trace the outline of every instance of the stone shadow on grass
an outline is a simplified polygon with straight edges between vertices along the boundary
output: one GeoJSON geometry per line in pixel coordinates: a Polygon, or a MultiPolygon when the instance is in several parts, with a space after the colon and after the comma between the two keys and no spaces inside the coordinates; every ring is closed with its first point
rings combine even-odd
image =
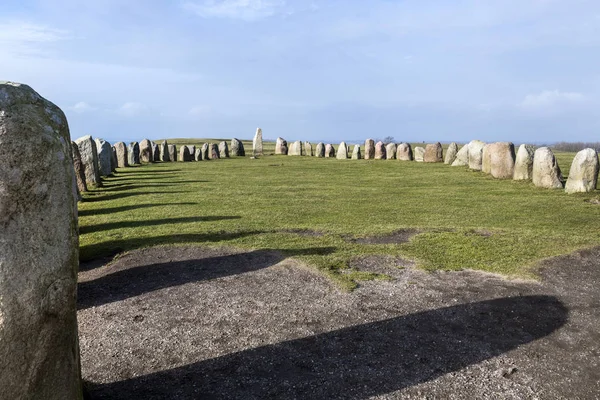
{"type": "MultiPolygon", "coordinates": [[[[78,283],[78,309],[84,309],[122,300],[164,288],[250,272],[269,267],[280,262],[289,256],[315,254],[330,254],[336,248],[305,248],[307,249],[286,250],[285,253],[275,250],[265,249],[248,252],[204,258],[188,259],[136,266],[128,268],[126,261],[116,263],[108,267],[116,270],[98,278],[78,283]]],[[[157,257],[161,256],[162,248],[151,248],[152,255],[157,257]]],[[[180,252],[184,255],[189,248],[180,248],[180,252]]],[[[198,251],[192,247],[191,252],[198,251]]]]}
{"type": "Polygon", "coordinates": [[[241,216],[200,216],[198,217],[191,217],[169,218],[148,220],[128,221],[120,221],[100,224],[81,226],[79,228],[79,233],[82,234],[102,231],[115,229],[132,228],[146,226],[156,226],[170,224],[190,223],[197,222],[205,222],[227,220],[241,219],[241,216]]]}
{"type": "Polygon", "coordinates": [[[93,399],[238,399],[292,398],[297,399],[323,399],[344,398],[363,399],[392,392],[435,379],[446,374],[497,356],[548,335],[563,326],[568,318],[568,310],[557,298],[550,296],[521,296],[484,301],[431,310],[346,328],[322,334],[246,350],[207,360],[118,382],[103,384],[87,384],[93,399]]]}
{"type": "MultiPolygon", "coordinates": [[[[157,170],[155,169],[150,171],[146,169],[141,168],[137,169],[129,169],[118,168],[120,169],[116,172],[119,174],[126,174],[141,173],[150,174],[169,173],[180,172],[183,170],[179,169],[169,169],[157,170]]],[[[161,165],[159,164],[147,164],[150,165],[161,165]]],[[[136,168],[138,167],[134,167],[132,168],[136,168]]]]}
{"type": "Polygon", "coordinates": [[[164,207],[168,206],[171,207],[176,206],[197,205],[200,203],[190,202],[181,202],[179,203],[162,203],[142,204],[138,204],[115,207],[97,209],[83,210],[78,210],[78,215],[81,216],[104,215],[117,213],[119,212],[128,211],[145,208],[160,207],[164,207]]]}
{"type": "Polygon", "coordinates": [[[179,191],[157,192],[148,191],[140,192],[135,192],[115,193],[105,194],[101,191],[96,192],[87,192],[83,199],[83,202],[89,202],[106,201],[119,199],[136,196],[150,195],[161,194],[176,194],[189,193],[189,191],[179,191]],[[91,197],[89,193],[93,193],[91,197]]]}

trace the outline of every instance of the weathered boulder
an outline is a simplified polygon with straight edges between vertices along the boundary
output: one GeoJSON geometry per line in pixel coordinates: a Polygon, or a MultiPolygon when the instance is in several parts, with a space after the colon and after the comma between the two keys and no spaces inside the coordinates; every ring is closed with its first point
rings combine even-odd
{"type": "Polygon", "coordinates": [[[418,162],[424,162],[425,148],[418,146],[416,146],[414,150],[414,160],[418,162]]]}
{"type": "Polygon", "coordinates": [[[229,149],[227,143],[228,142],[222,141],[218,144],[219,158],[229,158],[229,149]]]}
{"type": "Polygon", "coordinates": [[[397,148],[396,154],[396,158],[399,160],[404,161],[413,161],[413,152],[410,144],[406,143],[401,143],[397,148]]]}
{"type": "Polygon", "coordinates": [[[345,142],[343,140],[338,147],[336,158],[339,159],[347,159],[348,157],[348,148],[345,142]]]}
{"type": "Polygon", "coordinates": [[[71,142],[72,156],[73,160],[73,164],[75,175],[77,187],[79,193],[86,192],[88,191],[85,178],[85,166],[82,162],[80,153],[77,145],[75,142],[71,142]]]}
{"type": "Polygon", "coordinates": [[[444,164],[450,165],[455,161],[458,151],[458,145],[454,142],[452,142],[449,146],[446,152],[446,154],[444,160],[444,164]]]}
{"type": "Polygon", "coordinates": [[[208,143],[204,143],[202,146],[201,150],[202,154],[202,159],[204,160],[208,160],[210,159],[209,154],[210,150],[210,146],[208,143]]]}
{"type": "Polygon", "coordinates": [[[236,157],[244,157],[245,155],[245,151],[244,146],[242,142],[236,138],[231,139],[231,144],[230,155],[236,157]]]}
{"type": "Polygon", "coordinates": [[[327,144],[325,147],[325,157],[328,158],[335,158],[336,156],[336,154],[334,146],[331,144],[327,144]]]}
{"type": "Polygon", "coordinates": [[[197,161],[201,161],[203,160],[202,156],[202,152],[201,148],[196,148],[195,151],[194,156],[194,160],[197,161]]]}
{"type": "Polygon", "coordinates": [[[321,158],[325,157],[325,145],[321,142],[319,142],[316,147],[315,152],[315,156],[319,158],[321,158]]]}
{"type": "Polygon", "coordinates": [[[179,151],[179,156],[178,161],[183,162],[187,162],[192,161],[192,159],[188,146],[184,145],[181,145],[179,151]]]}
{"type": "Polygon", "coordinates": [[[219,149],[217,144],[211,143],[213,144],[209,144],[209,157],[211,160],[218,159],[220,158],[220,154],[219,149]]]}
{"type": "Polygon", "coordinates": [[[533,165],[534,153],[534,147],[522,144],[517,151],[514,169],[513,178],[515,180],[531,180],[532,178],[533,165]]]}
{"type": "Polygon", "coordinates": [[[356,144],[358,145],[354,145],[353,151],[352,154],[351,159],[356,160],[361,159],[361,152],[360,145],[356,144]]]}
{"type": "Polygon", "coordinates": [[[150,141],[151,140],[145,139],[140,142],[139,146],[140,150],[140,161],[144,163],[148,163],[153,162],[152,146],[150,141]]]}
{"type": "Polygon", "coordinates": [[[386,150],[385,146],[383,142],[380,141],[376,143],[375,148],[375,154],[374,159],[378,160],[381,159],[386,159],[386,150]]]}
{"type": "Polygon", "coordinates": [[[515,157],[514,144],[509,142],[497,142],[492,144],[486,145],[486,155],[489,160],[489,172],[495,179],[512,179],[514,173],[515,157]]]}
{"type": "Polygon", "coordinates": [[[175,145],[168,145],[168,149],[169,159],[174,162],[178,160],[177,155],[177,149],[175,145]]]}
{"type": "Polygon", "coordinates": [[[99,171],[100,175],[105,177],[112,174],[112,147],[109,142],[99,138],[98,137],[95,141],[97,151],[98,159],[99,171]]]}
{"type": "Polygon", "coordinates": [[[572,163],[568,178],[565,187],[566,193],[587,192],[594,191],[597,185],[599,169],[599,162],[598,155],[594,149],[588,148],[577,153],[572,163]]]}
{"type": "Polygon", "coordinates": [[[397,145],[394,143],[390,143],[386,145],[386,155],[388,160],[396,159],[397,149],[397,145]]]}
{"type": "Polygon", "coordinates": [[[375,143],[373,139],[365,139],[365,144],[364,159],[368,160],[369,159],[374,159],[375,157],[375,143]]]}
{"type": "Polygon", "coordinates": [[[470,169],[475,170],[482,170],[482,164],[483,148],[486,144],[483,142],[478,140],[474,140],[469,143],[468,152],[468,164],[470,169]]]}
{"type": "Polygon", "coordinates": [[[490,174],[491,172],[491,154],[488,150],[491,145],[492,144],[487,144],[483,146],[482,155],[482,166],[481,170],[483,173],[490,174]]]}
{"type": "Polygon", "coordinates": [[[164,162],[168,162],[171,161],[169,154],[169,151],[168,144],[167,140],[164,140],[160,145],[160,161],[164,162]]]}
{"type": "Polygon", "coordinates": [[[434,144],[427,144],[425,148],[425,152],[423,157],[423,161],[427,163],[443,163],[443,149],[441,144],[438,142],[434,144]]]}
{"type": "Polygon", "coordinates": [[[187,145],[189,153],[190,153],[190,161],[195,161],[195,157],[196,147],[195,145],[187,145]]]}
{"type": "Polygon", "coordinates": [[[128,164],[131,166],[140,164],[140,151],[138,142],[131,142],[128,146],[127,152],[128,156],[128,164]]]}
{"type": "Polygon", "coordinates": [[[534,154],[534,158],[532,174],[532,181],[535,186],[550,189],[558,189],[563,187],[562,182],[562,175],[560,169],[553,153],[548,147],[541,147],[536,150],[534,154]]]}
{"type": "Polygon", "coordinates": [[[255,135],[253,139],[253,156],[255,157],[264,155],[263,154],[263,141],[262,130],[261,128],[257,128],[255,135]]]}
{"type": "Polygon", "coordinates": [[[303,150],[301,141],[296,141],[292,143],[291,144],[288,150],[288,155],[291,156],[302,156],[302,150],[303,150]]]}
{"type": "Polygon", "coordinates": [[[469,146],[470,145],[466,144],[459,150],[454,161],[452,162],[451,166],[468,166],[469,160],[469,146]]]}
{"type": "MultiPolygon", "coordinates": [[[[71,143],[68,125],[64,113],[55,105],[42,97],[27,85],[0,81],[0,366],[0,398],[5,399],[62,399],[73,400],[82,398],[78,338],[76,296],[78,261],[77,204],[71,143]]],[[[91,164],[93,139],[86,137],[77,144],[85,167],[91,164]]]]}
{"type": "Polygon", "coordinates": [[[120,168],[124,168],[129,166],[128,162],[127,147],[124,142],[119,142],[115,143],[114,147],[116,151],[117,159],[117,166],[120,168]]]}
{"type": "Polygon", "coordinates": [[[75,141],[77,145],[81,156],[81,160],[85,167],[85,177],[88,188],[98,187],[102,186],[98,163],[98,155],[95,141],[89,135],[76,139],[75,141]]]}
{"type": "Polygon", "coordinates": [[[313,156],[313,150],[312,145],[310,142],[306,141],[304,143],[304,155],[309,157],[313,156]]]}
{"type": "Polygon", "coordinates": [[[153,162],[157,162],[161,161],[160,157],[161,158],[159,145],[154,142],[151,142],[152,148],[153,162]]]}
{"type": "Polygon", "coordinates": [[[287,155],[288,153],[288,147],[287,142],[284,138],[278,137],[276,141],[275,150],[275,154],[278,155],[287,155]]]}
{"type": "Polygon", "coordinates": [[[111,172],[116,172],[116,169],[118,165],[116,150],[113,145],[112,147],[111,145],[111,172]]]}

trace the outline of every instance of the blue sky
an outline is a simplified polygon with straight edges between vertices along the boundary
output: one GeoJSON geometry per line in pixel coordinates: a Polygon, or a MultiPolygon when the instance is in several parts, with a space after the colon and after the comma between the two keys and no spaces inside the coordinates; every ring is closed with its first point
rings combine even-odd
{"type": "Polygon", "coordinates": [[[74,139],[87,133],[113,142],[170,137],[225,137],[251,138],[259,125],[267,138],[283,137],[289,140],[352,141],[392,136],[398,141],[467,141],[473,139],[538,143],[561,141],[600,141],[600,1],[594,0],[306,0],[190,0],[176,1],[140,0],[3,0],[0,5],[0,79],[27,83],[66,112],[74,139]]]}

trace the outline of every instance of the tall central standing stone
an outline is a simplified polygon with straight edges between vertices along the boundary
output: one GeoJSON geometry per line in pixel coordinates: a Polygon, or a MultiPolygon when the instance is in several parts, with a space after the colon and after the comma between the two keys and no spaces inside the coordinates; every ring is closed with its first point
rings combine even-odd
{"type": "Polygon", "coordinates": [[[167,140],[165,140],[159,145],[160,151],[160,161],[164,162],[168,162],[171,161],[169,154],[169,149],[167,140]]]}
{"type": "Polygon", "coordinates": [[[139,143],[140,157],[140,161],[144,163],[150,163],[154,161],[152,151],[152,145],[150,141],[151,140],[145,139],[139,143]]]}
{"type": "Polygon", "coordinates": [[[81,390],[76,311],[76,292],[78,261],[77,207],[73,184],[75,178],[69,130],[65,116],[59,108],[43,98],[28,86],[12,83],[0,82],[0,340],[0,398],[7,399],[81,400],[81,390]]]}
{"type": "Polygon", "coordinates": [[[81,155],[81,160],[85,167],[85,172],[86,182],[88,187],[98,187],[102,186],[98,164],[98,156],[96,144],[90,135],[88,135],[75,140],[81,155]]]}
{"type": "Polygon", "coordinates": [[[364,159],[368,160],[369,159],[374,159],[375,157],[375,143],[373,139],[366,139],[365,142],[365,150],[364,159]]]}
{"type": "Polygon", "coordinates": [[[257,128],[253,141],[253,156],[257,157],[258,156],[262,156],[263,154],[263,141],[262,130],[261,128],[257,128]]]}
{"type": "Polygon", "coordinates": [[[109,142],[105,141],[104,139],[96,138],[95,141],[97,150],[98,158],[99,171],[101,176],[108,176],[112,174],[112,147],[109,142]]]}
{"type": "Polygon", "coordinates": [[[338,149],[336,157],[338,159],[347,159],[348,157],[348,153],[347,148],[348,150],[346,143],[342,141],[338,147],[338,149]]]}
{"type": "Polygon", "coordinates": [[[128,161],[127,150],[127,146],[122,142],[117,142],[114,146],[116,152],[117,158],[117,163],[119,168],[129,167],[128,161]]]}

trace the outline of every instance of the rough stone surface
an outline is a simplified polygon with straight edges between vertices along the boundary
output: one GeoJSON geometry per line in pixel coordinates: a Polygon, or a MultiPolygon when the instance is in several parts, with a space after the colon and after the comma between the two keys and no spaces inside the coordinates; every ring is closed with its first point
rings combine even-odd
{"type": "Polygon", "coordinates": [[[458,145],[454,142],[452,142],[449,146],[446,152],[445,158],[444,159],[444,163],[448,165],[450,165],[455,161],[458,151],[458,145]]]}
{"type": "Polygon", "coordinates": [[[538,187],[552,189],[562,189],[562,174],[554,155],[552,151],[547,147],[542,147],[535,150],[534,157],[532,179],[534,185],[538,187]]]}
{"type": "Polygon", "coordinates": [[[397,151],[397,145],[394,143],[390,143],[386,145],[386,155],[388,160],[391,160],[396,159],[397,151]]]}
{"type": "Polygon", "coordinates": [[[130,166],[135,165],[139,165],[140,163],[140,152],[139,143],[137,142],[131,142],[128,146],[127,152],[128,156],[128,162],[130,166]]]}
{"type": "Polygon", "coordinates": [[[161,160],[160,148],[158,144],[154,142],[151,142],[152,148],[153,161],[156,162],[162,161],[161,160]]]}
{"type": "Polygon", "coordinates": [[[336,154],[334,146],[331,144],[327,144],[325,147],[325,157],[328,158],[335,158],[336,156],[336,154]]]}
{"type": "Polygon", "coordinates": [[[374,140],[369,138],[365,140],[365,145],[364,159],[368,160],[369,159],[374,159],[375,157],[375,144],[374,140]]]}
{"type": "Polygon", "coordinates": [[[196,148],[195,151],[194,156],[194,160],[197,161],[201,161],[203,160],[202,156],[202,152],[201,148],[196,148]]]}
{"type": "Polygon", "coordinates": [[[469,146],[470,145],[466,144],[459,150],[454,161],[452,162],[451,166],[468,166],[469,162],[469,146]]]}
{"type": "Polygon", "coordinates": [[[277,155],[287,155],[288,153],[288,148],[287,141],[284,139],[280,137],[276,138],[275,153],[277,155]]]}
{"type": "Polygon", "coordinates": [[[170,162],[171,160],[169,153],[169,147],[167,140],[164,140],[160,145],[160,161],[165,162],[170,162]]]}
{"type": "Polygon", "coordinates": [[[218,144],[219,156],[219,158],[229,158],[229,149],[227,143],[228,142],[222,141],[218,144]]]}
{"type": "Polygon", "coordinates": [[[188,150],[190,154],[190,161],[195,161],[195,157],[196,147],[195,145],[187,145],[188,150]]]}
{"type": "Polygon", "coordinates": [[[313,148],[311,143],[307,141],[305,141],[304,144],[304,155],[309,157],[313,156],[313,148]]]}
{"type": "Polygon", "coordinates": [[[111,145],[111,169],[113,173],[116,172],[116,168],[118,167],[118,162],[117,157],[116,150],[113,145],[112,147],[111,145]]]}
{"type": "Polygon", "coordinates": [[[90,188],[102,186],[98,163],[98,155],[95,140],[89,135],[86,136],[82,137],[75,140],[81,155],[81,160],[85,167],[86,181],[88,188],[90,188]]]}
{"type": "Polygon", "coordinates": [[[205,160],[209,160],[210,158],[210,146],[208,143],[204,143],[202,146],[201,150],[202,154],[202,159],[205,160]]]}
{"type": "Polygon", "coordinates": [[[416,146],[414,150],[414,160],[418,162],[424,162],[425,148],[418,146],[416,146]]]}
{"type": "Polygon", "coordinates": [[[210,144],[209,145],[209,157],[211,160],[218,159],[220,158],[220,154],[218,145],[214,143],[210,144]]]}
{"type": "Polygon", "coordinates": [[[187,162],[192,161],[192,159],[188,146],[184,145],[181,145],[179,150],[179,154],[178,161],[183,162],[187,162]]]}
{"type": "Polygon", "coordinates": [[[152,145],[149,139],[144,139],[140,142],[139,146],[140,150],[140,161],[144,163],[149,163],[153,162],[152,145]]]}
{"type": "Polygon", "coordinates": [[[339,145],[336,157],[338,159],[347,159],[348,157],[348,147],[345,142],[341,142],[339,145]]]}
{"type": "Polygon", "coordinates": [[[374,159],[378,160],[382,159],[386,159],[386,150],[385,146],[383,142],[380,141],[376,143],[375,148],[375,152],[374,159]]]}
{"type": "Polygon", "coordinates": [[[324,143],[320,142],[319,142],[316,147],[315,152],[315,156],[319,158],[321,158],[325,157],[325,147],[324,143]]]}
{"type": "Polygon", "coordinates": [[[124,168],[129,166],[128,159],[128,153],[126,144],[123,142],[117,142],[114,146],[116,152],[117,158],[117,166],[120,168],[124,168]]]}
{"type": "Polygon", "coordinates": [[[423,157],[423,161],[427,163],[443,163],[443,149],[441,143],[438,142],[434,144],[427,144],[425,148],[425,152],[423,157]]]}
{"type": "Polygon", "coordinates": [[[88,191],[85,178],[85,166],[82,162],[80,153],[77,145],[74,141],[71,144],[73,163],[77,187],[79,193],[86,192],[88,191]]]}
{"type": "Polygon", "coordinates": [[[362,158],[361,155],[361,150],[360,145],[354,145],[353,151],[352,153],[352,157],[350,157],[354,160],[357,160],[362,158]]]}
{"type": "MultiPolygon", "coordinates": [[[[78,400],[82,397],[76,310],[76,296],[78,257],[77,203],[70,133],[65,115],[57,106],[42,97],[27,85],[0,81],[0,357],[0,399],[21,399],[78,400]]],[[[82,143],[89,161],[93,140],[83,138],[82,143]]]]}
{"type": "Polygon", "coordinates": [[[235,138],[231,139],[231,144],[230,155],[236,157],[244,157],[245,155],[245,151],[243,143],[239,139],[235,138]]]}
{"type": "Polygon", "coordinates": [[[398,160],[405,161],[413,161],[413,153],[411,145],[407,143],[401,143],[397,148],[396,157],[398,160]]]}
{"type": "Polygon", "coordinates": [[[483,147],[486,146],[484,142],[478,140],[474,140],[469,143],[468,152],[468,164],[470,169],[475,170],[481,170],[482,168],[483,147]]]}
{"type": "Polygon", "coordinates": [[[514,180],[531,180],[532,178],[533,167],[534,149],[533,147],[525,144],[522,144],[517,151],[514,170],[513,177],[514,180]]]}
{"type": "Polygon", "coordinates": [[[577,153],[572,163],[565,189],[566,193],[586,192],[590,192],[596,189],[598,179],[599,165],[598,155],[594,149],[588,148],[577,153]]]}
{"type": "Polygon", "coordinates": [[[514,172],[515,157],[514,144],[509,142],[497,142],[492,144],[486,145],[487,150],[487,154],[489,165],[489,172],[495,179],[512,179],[514,172]]]}
{"type": "Polygon", "coordinates": [[[174,162],[178,160],[177,155],[177,149],[175,145],[168,145],[168,149],[169,159],[174,162]]]}
{"type": "Polygon", "coordinates": [[[302,142],[300,141],[295,141],[289,146],[288,153],[289,156],[301,156],[304,154],[302,153],[303,149],[302,142]]]}
{"type": "Polygon", "coordinates": [[[112,174],[112,147],[110,143],[100,138],[96,138],[95,141],[97,151],[98,159],[99,171],[100,175],[105,177],[112,174]]]}
{"type": "Polygon", "coordinates": [[[263,141],[262,130],[261,128],[257,128],[255,135],[253,139],[253,156],[255,157],[264,155],[263,154],[263,141]]]}

